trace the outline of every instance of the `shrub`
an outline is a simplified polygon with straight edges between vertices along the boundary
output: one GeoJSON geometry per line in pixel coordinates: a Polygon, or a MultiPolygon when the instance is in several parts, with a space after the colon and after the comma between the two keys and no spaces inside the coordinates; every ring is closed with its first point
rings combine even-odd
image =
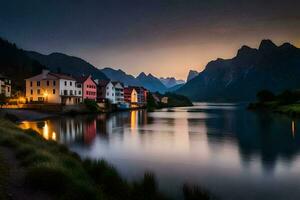
{"type": "Polygon", "coordinates": [[[184,199],[187,200],[208,200],[215,199],[215,197],[211,197],[213,196],[205,189],[198,186],[191,185],[185,184],[184,184],[182,189],[183,191],[184,199]]]}
{"type": "Polygon", "coordinates": [[[275,100],[275,96],[271,91],[267,90],[262,90],[258,92],[256,96],[258,101],[261,102],[266,102],[275,100]]]}
{"type": "Polygon", "coordinates": [[[89,111],[94,112],[98,112],[100,110],[98,104],[97,106],[97,102],[92,100],[85,99],[84,102],[84,103],[89,111]]]}

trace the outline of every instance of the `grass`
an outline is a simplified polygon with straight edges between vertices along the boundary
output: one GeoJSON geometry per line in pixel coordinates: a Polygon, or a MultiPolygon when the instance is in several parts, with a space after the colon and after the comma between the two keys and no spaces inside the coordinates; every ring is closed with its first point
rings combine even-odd
{"type": "Polygon", "coordinates": [[[299,103],[287,104],[283,104],[278,101],[270,101],[272,102],[257,103],[253,103],[249,105],[249,108],[252,109],[263,109],[272,111],[278,113],[284,114],[295,117],[299,117],[300,115],[300,105],[299,103]]]}
{"type": "MultiPolygon", "coordinates": [[[[15,154],[16,158],[25,172],[25,186],[29,188],[47,193],[55,199],[77,199],[96,200],[100,199],[117,200],[162,200],[169,199],[158,190],[158,186],[155,177],[152,173],[145,173],[142,180],[130,183],[121,178],[115,168],[103,160],[81,160],[78,155],[69,151],[68,148],[53,141],[47,141],[41,137],[34,130],[21,130],[13,123],[0,118],[0,145],[11,149],[15,154]]],[[[4,195],[3,186],[4,181],[3,177],[7,177],[5,174],[7,169],[0,158],[0,193],[4,195]]],[[[194,193],[193,199],[204,200],[209,199],[206,193],[194,193]]]]}
{"type": "Polygon", "coordinates": [[[9,170],[7,164],[4,162],[3,157],[3,156],[4,155],[0,154],[0,199],[3,200],[7,199],[6,191],[7,187],[7,179],[9,170]]]}

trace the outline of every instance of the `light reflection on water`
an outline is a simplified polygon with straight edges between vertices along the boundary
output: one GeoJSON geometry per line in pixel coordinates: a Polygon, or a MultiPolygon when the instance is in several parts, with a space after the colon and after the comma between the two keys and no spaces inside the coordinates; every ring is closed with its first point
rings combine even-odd
{"type": "Polygon", "coordinates": [[[37,131],[47,139],[53,139],[68,146],[83,157],[88,157],[96,159],[103,158],[116,166],[123,176],[130,180],[140,178],[145,171],[152,171],[156,174],[161,188],[172,196],[178,196],[180,192],[179,188],[183,182],[198,184],[207,188],[224,199],[295,199],[300,197],[300,161],[299,157],[300,141],[299,132],[297,128],[298,120],[293,120],[287,117],[263,113],[253,113],[245,110],[244,106],[232,104],[218,104],[200,103],[193,107],[165,109],[151,113],[144,111],[136,111],[87,116],[64,117],[37,122],[23,122],[20,126],[24,128],[32,128],[37,131]]]}

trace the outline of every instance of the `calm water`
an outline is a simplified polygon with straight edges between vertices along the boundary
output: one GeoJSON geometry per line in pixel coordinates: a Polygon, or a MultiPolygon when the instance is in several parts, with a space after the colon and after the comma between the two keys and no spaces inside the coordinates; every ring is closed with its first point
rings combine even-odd
{"type": "Polygon", "coordinates": [[[103,158],[113,164],[126,179],[131,180],[140,178],[146,170],[154,172],[159,182],[161,189],[170,195],[179,199],[181,194],[179,188],[184,182],[198,184],[208,189],[223,199],[300,199],[300,132],[297,128],[300,122],[284,116],[271,114],[255,113],[245,110],[245,105],[200,103],[193,107],[165,109],[151,113],[144,111],[136,111],[117,113],[108,115],[65,117],[36,122],[23,122],[20,127],[27,128],[33,128],[40,132],[45,138],[56,140],[61,143],[65,143],[74,151],[83,157],[87,157],[96,159],[103,158]]]}

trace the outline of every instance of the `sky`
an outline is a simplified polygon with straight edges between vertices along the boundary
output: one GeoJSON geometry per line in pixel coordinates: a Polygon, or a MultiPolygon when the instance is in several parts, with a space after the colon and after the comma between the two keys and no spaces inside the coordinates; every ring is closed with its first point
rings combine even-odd
{"type": "Polygon", "coordinates": [[[277,44],[289,42],[300,48],[300,0],[286,0],[282,1],[274,0],[191,0],[60,0],[0,0],[0,36],[17,44],[20,48],[37,51],[44,54],[55,52],[60,52],[82,58],[99,68],[110,67],[117,69],[121,69],[130,74],[137,75],[141,72],[150,73],[159,77],[167,77],[171,76],[185,80],[190,69],[199,71],[203,70],[209,61],[219,58],[230,58],[235,56],[238,49],[243,45],[258,47],[261,39],[270,39],[277,44]]]}

